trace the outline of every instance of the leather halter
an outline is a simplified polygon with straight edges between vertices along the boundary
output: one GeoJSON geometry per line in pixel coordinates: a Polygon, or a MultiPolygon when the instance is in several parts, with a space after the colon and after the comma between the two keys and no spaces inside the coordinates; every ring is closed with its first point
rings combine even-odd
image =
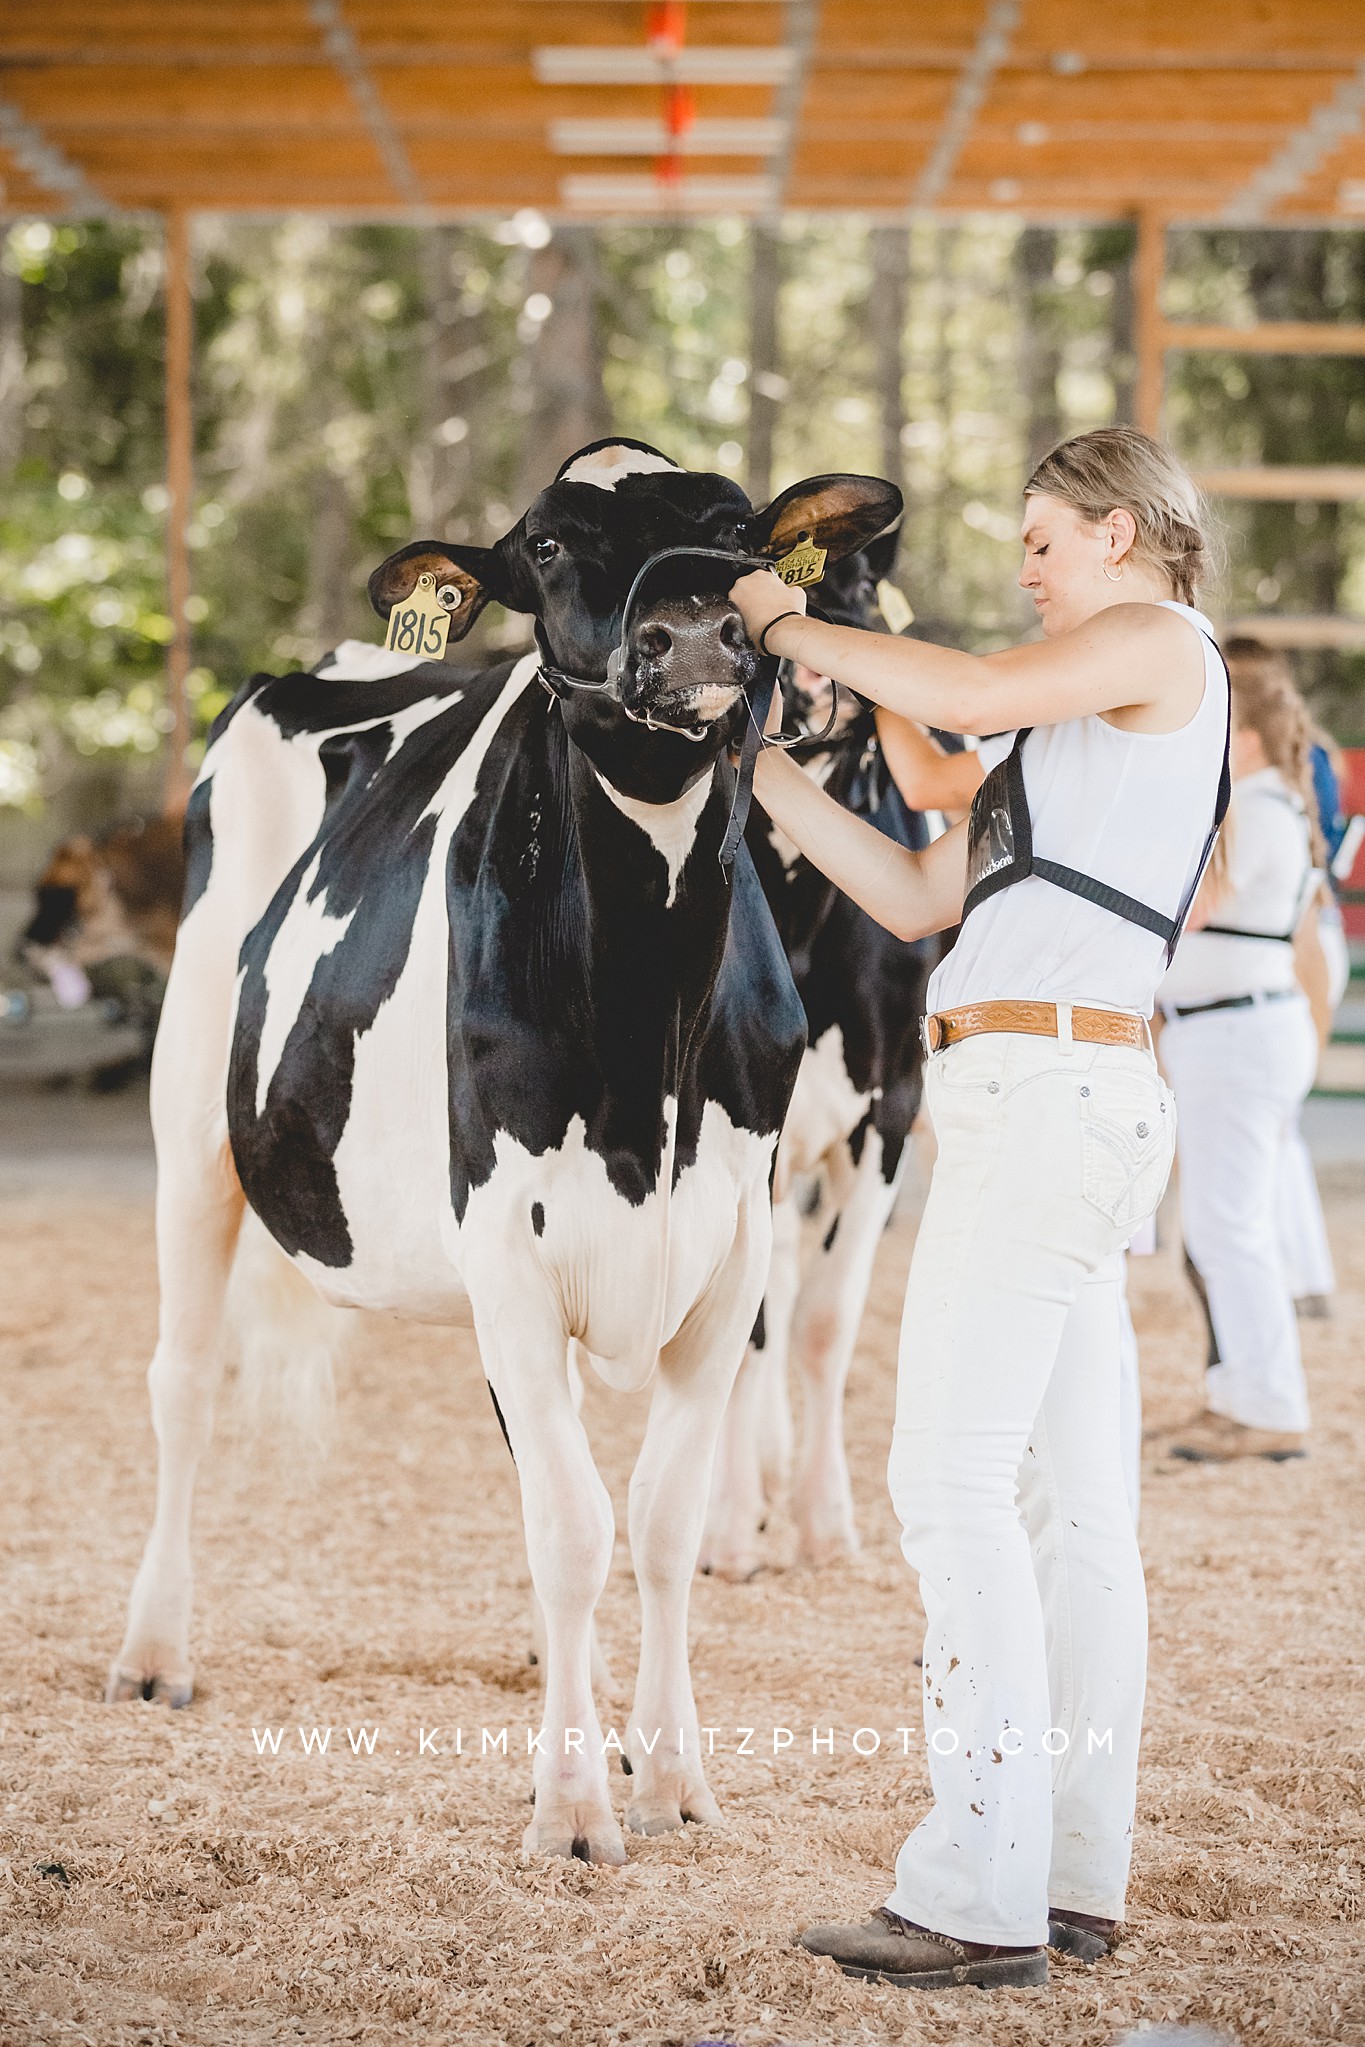
{"type": "MultiPolygon", "coordinates": [[[[633,580],[623,607],[619,639],[608,657],[605,679],[578,677],[547,658],[549,650],[539,618],[535,630],[541,658],[538,674],[550,696],[561,700],[571,691],[613,696],[631,721],[701,743],[708,732],[664,725],[633,711],[620,700],[620,683],[634,610],[646,577],[662,562],[682,558],[724,562],[738,571],[772,569],[772,559],[722,549],[680,546],[660,550],[648,557],[633,580]]],[[[728,880],[751,803],[753,775],[759,749],[767,745],[782,748],[817,744],[833,731],[838,711],[838,686],[835,682],[830,715],[822,734],[787,739],[762,733],[782,665],[776,658],[759,656],[759,676],[752,693],[740,686],[748,713],[729,819],[718,858],[728,880]]]]}
{"type": "MultiPolygon", "coordinates": [[[[605,680],[580,677],[545,658],[548,653],[539,619],[535,630],[542,657],[540,673],[550,694],[561,697],[568,689],[618,696],[634,610],[644,581],[661,562],[682,558],[724,562],[739,571],[773,567],[770,559],[723,549],[681,546],[659,550],[647,558],[633,579],[624,603],[619,638],[608,657],[605,680]]],[[[648,725],[652,723],[621,704],[626,716],[648,725]]],[[[701,738],[704,734],[684,733],[680,736],[701,738]]],[[[677,731],[681,728],[659,728],[677,731]]]]}

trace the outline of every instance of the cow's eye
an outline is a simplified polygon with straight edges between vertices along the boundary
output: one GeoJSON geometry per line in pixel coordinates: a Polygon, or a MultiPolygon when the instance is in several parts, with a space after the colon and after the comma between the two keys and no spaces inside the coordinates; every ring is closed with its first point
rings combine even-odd
{"type": "Polygon", "coordinates": [[[544,536],[533,541],[533,551],[537,563],[542,565],[547,564],[557,556],[560,551],[560,542],[552,537],[544,536]]]}

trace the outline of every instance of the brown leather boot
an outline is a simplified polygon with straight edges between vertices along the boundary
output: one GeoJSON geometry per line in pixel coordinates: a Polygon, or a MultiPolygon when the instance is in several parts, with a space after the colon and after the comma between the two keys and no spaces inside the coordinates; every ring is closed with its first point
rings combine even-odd
{"type": "Polygon", "coordinates": [[[1049,1907],[1049,1946],[1089,1965],[1105,1957],[1119,1945],[1123,1930],[1117,1921],[1064,1908],[1049,1907]]]}
{"type": "Polygon", "coordinates": [[[996,1988],[1044,1985],[1047,1981],[1047,1953],[1043,1947],[1020,1948],[965,1942],[917,1925],[882,1907],[861,1924],[818,1924],[799,1935],[799,1945],[814,1954],[831,1956],[846,1975],[865,1980],[885,1981],[906,1989],[932,1990],[963,1985],[996,1988]]]}
{"type": "Polygon", "coordinates": [[[1307,1455],[1304,1434],[1297,1432],[1264,1430],[1243,1424],[1207,1410],[1179,1430],[1168,1454],[1174,1458],[1192,1462],[1227,1462],[1249,1457],[1258,1457],[1280,1462],[1307,1455]]]}

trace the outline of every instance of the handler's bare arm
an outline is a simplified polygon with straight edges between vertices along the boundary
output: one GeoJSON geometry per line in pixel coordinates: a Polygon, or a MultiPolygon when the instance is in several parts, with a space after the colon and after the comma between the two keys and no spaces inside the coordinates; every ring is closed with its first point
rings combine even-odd
{"type": "Polygon", "coordinates": [[[913,809],[959,813],[967,811],[984,777],[980,761],[973,751],[948,755],[917,724],[883,708],[876,714],[876,729],[888,769],[902,797],[913,809]]]}
{"type": "Polygon", "coordinates": [[[885,708],[922,724],[960,733],[990,733],[1109,712],[1125,714],[1117,721],[1135,730],[1170,731],[1186,723],[1201,702],[1204,672],[1201,650],[1186,621],[1153,603],[1125,603],[1102,609],[1082,625],[1055,638],[979,656],[925,642],[847,628],[809,618],[792,600],[802,598],[765,569],[742,576],[731,591],[752,640],[766,631],[764,650],[834,677],[885,708]]]}
{"type": "Polygon", "coordinates": [[[811,861],[880,924],[901,939],[910,940],[945,930],[960,921],[966,876],[966,824],[959,825],[921,852],[904,848],[843,807],[821,789],[784,753],[769,749],[758,755],[753,791],[773,819],[811,861]]]}
{"type": "Polygon", "coordinates": [[[1320,1049],[1326,1046],[1331,1036],[1333,1017],[1330,989],[1330,971],[1320,935],[1319,912],[1322,892],[1327,888],[1324,881],[1315,888],[1294,935],[1293,945],[1296,976],[1308,999],[1318,1037],[1320,1049]]]}

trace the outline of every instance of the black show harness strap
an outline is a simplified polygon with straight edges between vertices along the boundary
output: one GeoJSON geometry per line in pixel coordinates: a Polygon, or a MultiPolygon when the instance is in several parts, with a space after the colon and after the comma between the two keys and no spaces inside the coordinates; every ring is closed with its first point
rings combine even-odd
{"type": "MultiPolygon", "coordinates": [[[[1282,932],[1269,932],[1210,923],[1199,928],[1206,933],[1267,942],[1292,945],[1304,909],[1312,892],[1314,876],[1310,838],[1306,849],[1307,871],[1299,891],[1294,916],[1289,929],[1282,932]]],[[[1286,795],[1282,796],[1276,790],[1268,790],[1264,793],[1285,804],[1303,818],[1307,829],[1306,813],[1286,795]]]]}
{"type": "Polygon", "coordinates": [[[1286,932],[1266,932],[1243,928],[1211,924],[1206,924],[1198,927],[1203,933],[1282,944],[1292,944],[1297,926],[1286,932]]]}
{"type": "Polygon", "coordinates": [[[969,820],[967,882],[963,918],[991,896],[1032,874],[1162,938],[1169,965],[1230,802],[1230,686],[1228,724],[1212,824],[1193,878],[1174,917],[1170,917],[1097,878],[1034,854],[1031,819],[1023,773],[1023,747],[1033,728],[1020,729],[1010,753],[990,771],[974,798],[969,820]]]}

